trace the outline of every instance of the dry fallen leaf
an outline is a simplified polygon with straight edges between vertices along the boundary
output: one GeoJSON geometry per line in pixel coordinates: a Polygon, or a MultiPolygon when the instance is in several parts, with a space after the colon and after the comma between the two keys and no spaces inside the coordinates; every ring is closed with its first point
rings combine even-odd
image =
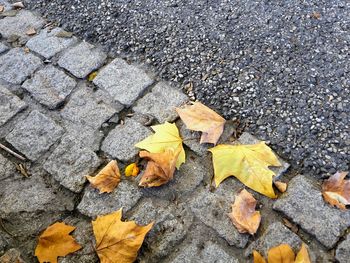
{"type": "Polygon", "coordinates": [[[325,200],[327,202],[333,206],[337,206],[339,208],[344,210],[346,209],[346,205],[350,205],[350,180],[344,180],[344,179],[348,173],[349,172],[338,172],[333,175],[327,180],[325,180],[322,186],[322,193],[325,200]]]}
{"type": "Polygon", "coordinates": [[[35,255],[38,259],[40,263],[47,262],[53,263],[57,263],[57,257],[61,256],[65,256],[76,251],[80,249],[81,247],[75,240],[72,236],[68,235],[75,230],[75,227],[58,222],[48,227],[41,235],[40,235],[37,246],[35,250],[35,255]]]}
{"type": "Polygon", "coordinates": [[[0,5],[0,13],[4,11],[4,6],[2,5],[0,5]]]}
{"type": "Polygon", "coordinates": [[[182,120],[185,124],[188,129],[196,131],[201,131],[202,135],[199,143],[211,143],[216,144],[220,137],[224,129],[225,119],[212,110],[206,106],[199,102],[191,103],[193,104],[182,109],[177,107],[176,110],[182,120]]]}
{"type": "MultiPolygon", "coordinates": [[[[303,243],[301,248],[296,257],[296,259],[294,253],[290,246],[287,244],[282,244],[278,246],[271,248],[268,252],[268,263],[311,263],[308,253],[306,245],[303,243]]],[[[266,263],[265,259],[262,257],[260,253],[254,250],[253,249],[253,253],[254,263],[266,263]]]]}
{"type": "Polygon", "coordinates": [[[125,169],[125,176],[136,176],[138,175],[140,170],[136,163],[132,163],[128,165],[125,169]]]}
{"type": "Polygon", "coordinates": [[[147,150],[151,153],[161,153],[165,151],[165,149],[170,148],[176,149],[181,146],[181,150],[176,164],[176,168],[179,168],[181,164],[185,162],[185,152],[182,145],[182,140],[179,134],[178,129],[175,124],[170,123],[166,122],[164,124],[156,125],[151,127],[156,133],[148,137],[135,145],[136,147],[147,150]]]}
{"type": "Polygon", "coordinates": [[[301,248],[296,257],[295,262],[296,263],[311,263],[307,249],[305,244],[303,243],[301,248]]]}
{"type": "Polygon", "coordinates": [[[287,183],[286,183],[279,181],[275,181],[274,184],[278,190],[282,193],[284,193],[287,189],[287,183]]]}
{"type": "Polygon", "coordinates": [[[255,250],[253,250],[253,262],[256,263],[266,263],[266,261],[260,253],[255,250]]]}
{"type": "Polygon", "coordinates": [[[153,223],[151,223],[146,226],[138,226],[134,221],[126,222],[121,222],[122,212],[122,208],[116,212],[106,215],[97,217],[95,221],[92,221],[93,229],[96,241],[96,251],[100,259],[101,263],[133,263],[137,256],[137,253],[143,242],[145,235],[149,232],[153,225],[153,223]]]}
{"type": "Polygon", "coordinates": [[[298,226],[292,223],[287,219],[286,218],[282,218],[283,222],[283,224],[287,227],[292,231],[295,233],[299,232],[298,231],[298,226]]]}
{"type": "Polygon", "coordinates": [[[91,73],[88,75],[88,81],[90,81],[90,82],[94,80],[96,77],[98,73],[99,72],[95,71],[91,73]]]}
{"type": "Polygon", "coordinates": [[[13,248],[11,248],[4,254],[0,256],[0,262],[3,263],[25,263],[25,262],[21,257],[21,255],[19,251],[13,248]]]}
{"type": "Polygon", "coordinates": [[[268,263],[294,263],[295,254],[288,244],[282,244],[280,245],[269,249],[268,254],[268,263]]]}
{"type": "Polygon", "coordinates": [[[240,233],[248,233],[254,236],[260,224],[261,218],[260,212],[255,210],[256,205],[257,201],[255,199],[247,190],[243,189],[235,198],[234,204],[232,206],[232,211],[229,215],[232,221],[232,222],[240,233]]]}
{"type": "Polygon", "coordinates": [[[150,153],[146,151],[142,151],[138,154],[142,158],[146,158],[149,160],[145,171],[140,181],[139,185],[145,187],[153,187],[162,185],[168,182],[173,179],[173,175],[175,171],[176,162],[181,151],[181,147],[179,147],[175,150],[172,148],[168,148],[162,153],[150,153]]]}
{"type": "Polygon", "coordinates": [[[112,160],[94,177],[90,176],[87,175],[86,177],[89,181],[91,183],[92,187],[99,189],[100,193],[109,193],[113,191],[118,185],[120,181],[120,173],[117,162],[118,161],[112,160]]]}
{"type": "Polygon", "coordinates": [[[277,158],[270,148],[263,142],[252,145],[219,145],[208,150],[213,154],[214,178],[216,186],[217,188],[221,182],[230,176],[234,176],[247,186],[256,191],[271,198],[276,198],[272,185],[272,178],[276,174],[267,167],[272,166],[279,166],[281,165],[277,158]]]}
{"type": "Polygon", "coordinates": [[[18,9],[25,8],[24,4],[21,2],[16,2],[12,4],[12,6],[14,9],[18,9]]]}
{"type": "Polygon", "coordinates": [[[37,33],[35,29],[35,28],[32,27],[26,30],[26,35],[31,36],[35,35],[37,33]]]}

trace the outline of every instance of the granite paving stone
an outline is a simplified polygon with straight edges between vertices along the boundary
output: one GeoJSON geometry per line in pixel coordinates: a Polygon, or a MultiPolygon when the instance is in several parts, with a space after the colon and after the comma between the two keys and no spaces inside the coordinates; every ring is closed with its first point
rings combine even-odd
{"type": "Polygon", "coordinates": [[[54,109],[61,105],[69,94],[70,94],[76,85],[76,81],[70,77],[62,71],[50,65],[38,71],[34,75],[34,77],[26,81],[22,86],[25,89],[34,97],[37,101],[46,106],[50,109],[54,109]]]}
{"type": "MultiPolygon", "coordinates": [[[[210,171],[206,165],[204,165],[204,159],[197,156],[190,152],[187,152],[186,162],[180,166],[180,169],[175,172],[173,180],[164,185],[157,187],[146,188],[143,190],[145,194],[149,194],[163,199],[172,200],[175,198],[183,198],[188,195],[192,194],[199,185],[201,185],[204,179],[208,179],[211,175],[210,171]]],[[[139,178],[140,180],[143,174],[139,174],[139,178]]]]}
{"type": "Polygon", "coordinates": [[[185,103],[188,99],[188,97],[178,89],[176,89],[164,82],[160,82],[153,87],[152,92],[148,93],[142,98],[137,101],[137,104],[133,108],[134,111],[144,114],[149,114],[155,117],[160,123],[164,123],[165,121],[172,122],[179,116],[175,110],[175,108],[185,103]]]}
{"type": "MultiPolygon", "coordinates": [[[[233,225],[230,219],[227,214],[231,212],[231,205],[233,202],[235,193],[234,188],[225,190],[224,187],[225,181],[220,186],[215,192],[211,192],[207,189],[203,190],[194,198],[190,202],[190,206],[192,211],[196,217],[209,227],[215,230],[219,236],[225,239],[229,244],[239,248],[244,248],[248,241],[249,235],[245,234],[240,234],[237,230],[233,225]]],[[[237,184],[237,191],[239,184],[237,184]]]]}
{"type": "Polygon", "coordinates": [[[20,178],[23,176],[16,172],[15,164],[6,158],[1,154],[0,155],[0,182],[5,182],[13,180],[20,178]]]}
{"type": "Polygon", "coordinates": [[[37,69],[43,64],[41,60],[37,57],[31,53],[27,53],[21,48],[13,48],[8,52],[0,57],[0,73],[1,71],[0,79],[8,82],[12,84],[20,84],[28,77],[37,69]]]}
{"type": "Polygon", "coordinates": [[[129,219],[134,220],[138,223],[136,224],[146,225],[153,221],[154,225],[146,237],[144,241],[147,247],[147,251],[146,251],[148,262],[159,262],[161,258],[168,256],[172,252],[174,247],[184,239],[192,223],[193,217],[189,211],[182,205],[175,206],[169,203],[164,205],[164,200],[155,200],[147,199],[141,201],[129,219]]]}
{"type": "Polygon", "coordinates": [[[91,150],[85,147],[84,142],[78,141],[74,137],[67,135],[69,136],[64,136],[60,144],[53,152],[44,164],[43,166],[45,170],[49,173],[62,185],[72,191],[77,193],[82,190],[86,181],[85,175],[89,175],[95,171],[101,163],[101,162],[97,155],[91,150]]]}
{"type": "Polygon", "coordinates": [[[91,253],[92,247],[94,240],[93,235],[94,237],[91,221],[84,218],[70,216],[64,219],[64,223],[70,225],[77,227],[71,234],[74,238],[83,248],[75,252],[64,257],[59,257],[58,260],[59,263],[88,263],[99,262],[98,257],[96,253],[91,253]]]}
{"type": "Polygon", "coordinates": [[[19,98],[15,95],[10,92],[7,88],[0,84],[0,126],[4,125],[6,123],[14,116],[19,112],[27,107],[26,103],[19,98]]]}
{"type": "Polygon", "coordinates": [[[45,24],[45,22],[41,17],[36,15],[29,11],[25,10],[20,10],[16,16],[12,17],[6,17],[2,19],[0,19],[0,33],[1,33],[3,37],[8,38],[12,35],[18,35],[18,36],[27,38],[28,36],[26,34],[27,30],[33,28],[37,31],[45,24]]]}
{"type": "Polygon", "coordinates": [[[104,135],[103,132],[97,129],[92,128],[89,126],[78,124],[72,123],[68,122],[70,123],[65,123],[66,134],[70,136],[76,138],[74,139],[84,144],[84,148],[85,147],[93,151],[98,151],[100,147],[100,143],[102,140],[104,135]]]}
{"type": "Polygon", "coordinates": [[[71,73],[78,78],[85,78],[88,74],[102,66],[108,56],[100,49],[86,42],[83,42],[78,45],[74,47],[69,49],[63,53],[58,61],[58,65],[63,68],[67,70],[71,73]]]}
{"type": "Polygon", "coordinates": [[[18,150],[25,155],[32,161],[36,160],[50,148],[50,146],[60,139],[64,132],[63,128],[57,124],[50,118],[35,110],[27,116],[27,118],[17,124],[11,132],[7,135],[5,139],[18,150]]]}
{"type": "Polygon", "coordinates": [[[3,53],[9,49],[10,48],[6,45],[0,42],[0,54],[3,53]]]}
{"type": "Polygon", "coordinates": [[[350,225],[350,210],[342,211],[327,204],[323,199],[320,189],[316,188],[309,179],[302,175],[298,175],[292,179],[289,183],[287,192],[277,199],[272,208],[281,212],[311,235],[315,236],[318,241],[328,248],[332,248],[350,225]]]}
{"type": "Polygon", "coordinates": [[[89,87],[84,84],[79,86],[76,91],[72,94],[68,102],[65,106],[61,111],[62,118],[74,124],[80,124],[78,125],[88,126],[92,128],[97,129],[118,111],[114,108],[89,87]]]}
{"type": "Polygon", "coordinates": [[[100,149],[112,157],[125,162],[135,157],[140,150],[133,145],[142,140],[152,134],[150,130],[132,119],[126,119],[124,124],[117,125],[107,136],[104,140],[100,149]]]}
{"type": "Polygon", "coordinates": [[[40,34],[36,36],[31,38],[26,44],[29,49],[48,59],[54,56],[58,53],[67,48],[77,43],[77,38],[75,37],[65,38],[67,37],[58,37],[57,35],[64,30],[60,28],[55,28],[51,30],[47,28],[40,32],[40,34]]]}
{"type": "Polygon", "coordinates": [[[245,251],[245,256],[248,257],[252,255],[253,250],[256,250],[267,259],[267,253],[270,248],[277,246],[283,243],[290,245],[294,251],[299,251],[302,241],[296,234],[291,231],[280,222],[276,222],[269,225],[262,235],[258,239],[251,243],[245,251]]]}
{"type": "Polygon", "coordinates": [[[219,245],[210,241],[209,241],[202,246],[204,247],[200,247],[196,244],[192,244],[184,248],[175,258],[171,263],[210,263],[214,262],[219,263],[238,263],[239,261],[235,258],[230,255],[219,245]]]}
{"type": "Polygon", "coordinates": [[[116,58],[101,70],[93,81],[97,86],[107,91],[114,99],[127,106],[131,106],[138,97],[143,93],[145,89],[153,83],[153,80],[141,69],[133,65],[129,65],[127,62],[120,58],[116,58]]]}
{"type": "Polygon", "coordinates": [[[138,201],[142,196],[141,191],[133,183],[126,181],[121,181],[118,186],[113,192],[100,194],[98,190],[93,188],[89,186],[85,189],[83,197],[80,203],[77,208],[79,212],[87,216],[91,217],[95,217],[99,215],[102,215],[117,211],[121,208],[123,208],[123,213],[129,211],[138,201]]]}
{"type": "Polygon", "coordinates": [[[1,234],[0,235],[0,255],[2,255],[5,251],[6,248],[8,244],[6,240],[5,241],[5,237],[1,234]]]}
{"type": "Polygon", "coordinates": [[[339,262],[340,263],[345,263],[349,262],[350,254],[350,235],[348,234],[345,240],[341,242],[338,246],[336,250],[336,254],[335,257],[339,262]]]}

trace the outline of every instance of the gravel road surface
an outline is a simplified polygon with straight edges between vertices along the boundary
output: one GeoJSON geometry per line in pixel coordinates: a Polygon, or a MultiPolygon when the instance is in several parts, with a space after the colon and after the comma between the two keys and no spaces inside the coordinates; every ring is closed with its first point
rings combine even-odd
{"type": "Polygon", "coordinates": [[[173,0],[89,0],[35,0],[28,3],[29,7],[39,11],[52,20],[58,21],[65,29],[75,32],[89,41],[101,44],[112,53],[149,64],[162,78],[180,83],[184,88],[193,83],[193,91],[187,90],[190,95],[214,108],[227,118],[238,118],[246,123],[246,130],[263,139],[269,140],[274,149],[304,172],[319,176],[325,173],[349,169],[350,137],[350,60],[349,56],[350,26],[350,2],[343,0],[289,0],[283,1],[221,0],[191,0],[187,1],[173,0]]]}

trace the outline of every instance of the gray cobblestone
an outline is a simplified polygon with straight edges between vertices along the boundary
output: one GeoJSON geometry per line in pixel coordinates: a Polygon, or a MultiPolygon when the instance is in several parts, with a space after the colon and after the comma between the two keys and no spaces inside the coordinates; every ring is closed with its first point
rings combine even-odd
{"type": "Polygon", "coordinates": [[[78,41],[75,37],[68,38],[58,37],[56,35],[63,30],[60,28],[56,28],[50,31],[47,29],[42,30],[39,35],[32,38],[27,42],[26,46],[31,50],[39,54],[47,59],[49,59],[58,53],[65,49],[74,44],[78,41]]]}
{"type": "Polygon", "coordinates": [[[7,182],[12,180],[21,179],[23,175],[19,175],[16,171],[15,165],[1,154],[0,155],[0,182],[7,182]]]}
{"type": "Polygon", "coordinates": [[[301,239],[294,233],[287,228],[282,224],[280,222],[276,222],[268,226],[268,227],[265,231],[261,237],[248,246],[248,247],[245,251],[245,256],[248,257],[252,255],[253,250],[256,250],[267,259],[267,251],[271,248],[279,245],[283,243],[290,245],[294,251],[299,251],[300,247],[302,243],[301,239]]]}
{"type": "Polygon", "coordinates": [[[79,205],[78,206],[78,210],[83,214],[90,217],[95,217],[98,215],[102,215],[117,211],[121,208],[123,208],[123,213],[125,213],[131,209],[138,201],[142,195],[141,191],[135,186],[131,183],[127,181],[121,181],[118,186],[113,192],[106,194],[107,193],[99,194],[98,190],[93,188],[90,186],[85,189],[83,197],[79,205]]]}
{"type": "Polygon", "coordinates": [[[165,121],[172,122],[179,116],[174,109],[184,103],[188,100],[187,96],[179,90],[174,88],[170,86],[164,82],[160,82],[153,88],[151,92],[147,94],[137,102],[136,106],[132,107],[134,111],[144,114],[149,114],[155,117],[160,123],[164,123],[165,121]]]}
{"type": "Polygon", "coordinates": [[[64,220],[64,223],[77,227],[72,234],[75,239],[83,248],[75,252],[64,257],[59,257],[58,260],[59,263],[91,263],[98,262],[98,258],[96,253],[91,253],[92,245],[94,241],[92,241],[92,237],[94,236],[91,221],[84,219],[70,216],[64,220]]]}
{"type": "Polygon", "coordinates": [[[73,199],[68,196],[67,197],[62,193],[57,193],[53,191],[53,189],[47,187],[47,185],[39,175],[33,174],[31,177],[20,180],[13,180],[7,183],[6,188],[0,189],[0,201],[1,205],[0,210],[0,218],[6,218],[12,214],[16,214],[24,212],[34,212],[43,211],[47,212],[52,211],[63,211],[68,210],[70,211],[74,209],[73,199]]]}
{"type": "Polygon", "coordinates": [[[4,44],[0,42],[0,54],[3,53],[9,49],[9,47],[4,44]]]}
{"type": "Polygon", "coordinates": [[[1,73],[0,78],[12,84],[20,84],[28,77],[33,74],[36,69],[42,65],[42,61],[31,53],[27,53],[21,48],[14,48],[5,54],[0,57],[0,71],[1,73]]]}
{"type": "Polygon", "coordinates": [[[103,136],[103,132],[97,129],[91,128],[92,127],[71,123],[66,123],[65,127],[68,135],[75,138],[75,140],[79,141],[84,144],[85,147],[93,151],[98,151],[100,147],[100,143],[102,140],[103,136]]]}
{"type": "Polygon", "coordinates": [[[138,153],[138,149],[134,145],[138,142],[142,140],[151,134],[150,130],[132,119],[127,119],[124,124],[121,124],[115,127],[108,135],[102,143],[101,150],[108,154],[112,157],[122,161],[127,161],[135,157],[138,153]]]}
{"type": "Polygon", "coordinates": [[[13,130],[6,136],[6,140],[22,153],[26,155],[30,160],[35,161],[53,145],[56,141],[60,139],[64,132],[62,128],[52,120],[41,113],[37,111],[32,111],[25,120],[17,124],[13,130]]]}
{"type": "Polygon", "coordinates": [[[83,188],[86,179],[85,175],[91,174],[101,163],[101,162],[95,153],[89,149],[85,147],[85,143],[78,141],[73,137],[69,136],[65,136],[62,140],[60,144],[54,151],[44,164],[44,169],[48,172],[62,185],[70,190],[74,192],[80,192],[83,188]]]}
{"type": "Polygon", "coordinates": [[[170,263],[214,263],[212,262],[219,263],[240,263],[236,258],[234,258],[230,255],[219,245],[208,240],[204,245],[193,243],[181,250],[179,254],[170,263]]]}
{"type": "Polygon", "coordinates": [[[26,90],[31,93],[31,94],[37,101],[46,106],[50,109],[54,109],[63,103],[65,99],[72,91],[76,85],[75,80],[70,77],[60,70],[50,65],[36,72],[33,78],[26,81],[22,86],[26,90]]]}
{"type": "MultiPolygon", "coordinates": [[[[245,247],[248,241],[249,236],[246,234],[240,234],[237,230],[233,225],[230,219],[227,214],[231,212],[231,206],[234,200],[235,191],[233,187],[230,186],[229,189],[226,189],[227,182],[225,180],[215,192],[209,192],[209,190],[204,190],[191,201],[190,205],[191,209],[197,218],[199,218],[206,226],[213,228],[217,232],[219,236],[223,238],[231,245],[241,248],[245,247]]],[[[237,190],[240,186],[239,182],[235,182],[237,190]]]]}
{"type": "Polygon", "coordinates": [[[107,55],[101,50],[90,44],[86,42],[83,42],[78,45],[74,47],[69,49],[65,52],[63,54],[60,58],[58,62],[59,66],[64,68],[78,78],[85,78],[88,74],[102,66],[107,57],[107,55]]]}
{"type": "Polygon", "coordinates": [[[26,103],[21,100],[16,96],[14,95],[7,89],[2,85],[0,83],[0,126],[4,125],[6,123],[14,116],[19,112],[27,107],[26,103]]]}
{"type": "Polygon", "coordinates": [[[309,179],[301,175],[298,175],[289,182],[288,188],[287,192],[274,203],[273,208],[283,213],[294,222],[299,225],[308,233],[315,236],[318,241],[328,248],[332,248],[350,225],[350,211],[342,211],[332,207],[324,201],[320,190],[313,186],[309,179]]]}
{"type": "MultiPolygon", "coordinates": [[[[168,183],[162,186],[158,187],[145,188],[143,191],[146,193],[162,198],[162,199],[173,200],[176,198],[182,198],[187,195],[193,193],[196,188],[202,183],[204,178],[210,178],[210,170],[201,162],[205,161],[200,157],[196,156],[192,153],[186,153],[187,155],[185,163],[181,165],[180,169],[176,171],[174,175],[174,179],[168,183]]],[[[138,177],[141,178],[142,174],[138,177]]]]}
{"type": "Polygon", "coordinates": [[[336,256],[335,256],[339,263],[345,263],[349,262],[350,254],[350,234],[348,234],[345,240],[341,242],[338,246],[336,250],[336,256]]]}
{"type": "Polygon", "coordinates": [[[176,206],[169,204],[162,200],[158,200],[144,199],[135,210],[131,219],[136,221],[139,224],[145,225],[153,221],[155,222],[153,228],[148,234],[145,240],[148,249],[146,258],[150,262],[159,262],[160,258],[167,256],[172,252],[174,247],[184,239],[192,223],[192,215],[183,205],[176,206]]]}
{"type": "Polygon", "coordinates": [[[95,129],[99,128],[101,125],[114,115],[117,111],[95,92],[89,87],[85,85],[82,85],[78,87],[77,91],[72,94],[70,99],[61,112],[62,118],[74,124],[86,125],[91,127],[95,129]]]}
{"type": "Polygon", "coordinates": [[[4,17],[6,18],[0,20],[0,32],[3,36],[3,37],[7,38],[12,35],[19,35],[19,36],[27,38],[26,31],[29,29],[34,28],[35,30],[39,30],[44,24],[45,23],[43,19],[29,11],[25,10],[20,10],[17,15],[13,17],[4,17]]]}
{"type": "Polygon", "coordinates": [[[144,71],[140,69],[135,66],[129,64],[120,58],[116,58],[99,72],[99,73],[93,82],[99,87],[105,90],[118,101],[124,105],[129,106],[133,104],[136,99],[140,96],[145,89],[153,83],[153,81],[144,71]]]}

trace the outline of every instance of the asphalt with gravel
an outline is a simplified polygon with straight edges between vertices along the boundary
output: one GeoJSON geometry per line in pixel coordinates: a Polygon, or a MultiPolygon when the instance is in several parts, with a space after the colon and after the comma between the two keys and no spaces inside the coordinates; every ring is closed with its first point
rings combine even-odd
{"type": "Polygon", "coordinates": [[[316,0],[258,1],[244,0],[236,1],[192,0],[188,1],[172,0],[159,1],[155,0],[90,0],[36,0],[27,2],[29,7],[40,12],[51,20],[56,21],[67,30],[71,31],[91,42],[100,44],[113,54],[147,64],[162,78],[177,83],[192,97],[215,109],[227,119],[240,119],[245,126],[245,130],[252,133],[261,139],[269,140],[272,147],[283,157],[290,161],[298,170],[318,177],[326,173],[349,169],[350,135],[350,64],[349,56],[350,2],[343,0],[316,0]]]}

